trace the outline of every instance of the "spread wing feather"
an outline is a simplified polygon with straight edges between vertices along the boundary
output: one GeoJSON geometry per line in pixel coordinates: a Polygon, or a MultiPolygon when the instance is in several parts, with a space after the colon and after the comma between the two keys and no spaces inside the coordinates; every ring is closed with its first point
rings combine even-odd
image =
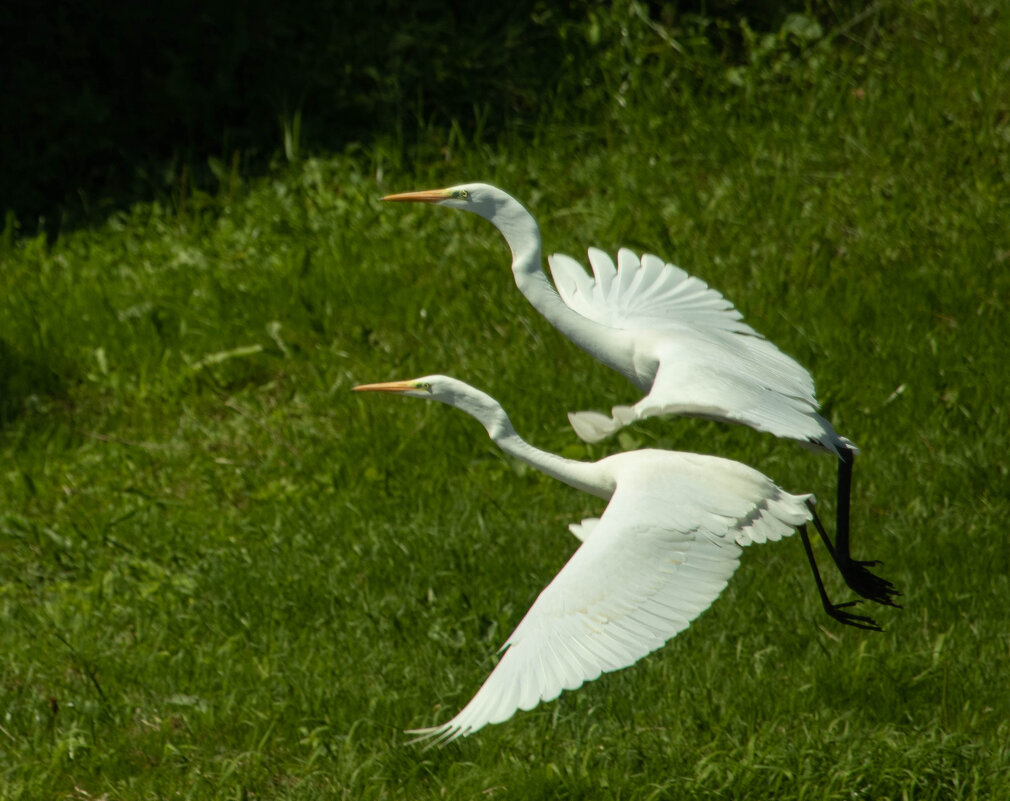
{"type": "Polygon", "coordinates": [[[594,277],[590,277],[578,262],[565,254],[553,254],[547,259],[558,292],[565,304],[581,315],[601,325],[626,330],[663,330],[689,328],[760,336],[742,320],[742,316],[724,296],[701,280],[651,254],[646,254],[640,260],[630,249],[619,249],[617,268],[607,253],[591,247],[588,254],[594,277]]]}
{"type": "MultiPolygon", "coordinates": [[[[527,710],[609,672],[629,666],[659,647],[685,628],[718,597],[738,565],[742,545],[780,539],[811,516],[803,503],[808,497],[785,494],[760,473],[736,462],[697,455],[662,453],[663,469],[653,462],[624,473],[603,516],[589,527],[591,533],[536,601],[504,645],[501,659],[470,703],[450,721],[439,726],[411,732],[441,744],[510,718],[517,709],[527,710]]],[[[643,452],[610,457],[618,461],[643,452]]]]}
{"type": "Polygon", "coordinates": [[[655,374],[647,379],[648,395],[632,407],[616,407],[611,418],[596,412],[574,412],[569,416],[576,433],[586,441],[597,442],[637,419],[668,414],[699,416],[736,423],[819,446],[837,454],[840,446],[855,449],[851,442],[837,434],[829,422],[819,415],[814,381],[807,370],[744,322],[741,313],[720,293],[678,267],[648,253],[639,259],[631,250],[620,249],[616,266],[608,254],[592,247],[588,252],[592,277],[574,259],[559,253],[548,258],[556,288],[564,303],[575,312],[601,326],[641,334],[659,361],[655,374]]]}

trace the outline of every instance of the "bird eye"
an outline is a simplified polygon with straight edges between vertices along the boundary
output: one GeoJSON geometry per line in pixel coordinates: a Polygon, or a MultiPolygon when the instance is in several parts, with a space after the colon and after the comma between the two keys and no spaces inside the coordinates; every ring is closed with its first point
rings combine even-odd
{"type": "Polygon", "coordinates": [[[416,388],[424,391],[431,392],[431,384],[426,382],[419,382],[416,388]]]}
{"type": "Polygon", "coordinates": [[[464,199],[464,200],[469,198],[469,194],[468,190],[463,189],[454,191],[454,197],[458,199],[464,199]]]}

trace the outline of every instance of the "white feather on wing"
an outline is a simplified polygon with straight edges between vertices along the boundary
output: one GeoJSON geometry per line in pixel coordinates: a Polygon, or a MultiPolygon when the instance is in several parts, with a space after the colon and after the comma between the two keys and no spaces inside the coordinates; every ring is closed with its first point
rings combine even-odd
{"type": "Polygon", "coordinates": [[[693,458],[687,454],[660,455],[667,466],[680,456],[675,472],[639,465],[619,477],[617,488],[601,519],[590,527],[582,545],[540,595],[504,645],[504,654],[479,691],[456,717],[439,726],[410,732],[443,744],[509,718],[519,709],[527,710],[609,672],[629,666],[660,647],[685,628],[718,597],[738,565],[742,545],[779,539],[810,517],[803,503],[808,497],[785,494],[762,475],[745,466],[711,457],[693,458]]]}
{"type": "Polygon", "coordinates": [[[640,259],[631,250],[619,249],[617,268],[607,253],[591,247],[588,251],[593,277],[574,259],[564,254],[553,254],[547,260],[559,295],[568,307],[600,325],[626,330],[707,329],[759,336],[750,326],[742,322],[742,316],[724,296],[701,280],[651,254],[646,254],[640,259]]]}

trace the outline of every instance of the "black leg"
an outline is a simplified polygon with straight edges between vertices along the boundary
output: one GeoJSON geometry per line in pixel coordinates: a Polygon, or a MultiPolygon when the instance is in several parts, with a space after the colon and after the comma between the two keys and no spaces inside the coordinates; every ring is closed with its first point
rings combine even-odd
{"type": "Polygon", "coordinates": [[[850,556],[849,536],[850,524],[850,503],[852,474],[854,459],[854,452],[848,448],[842,447],[839,457],[836,511],[836,552],[840,558],[846,561],[851,561],[850,556]]]}
{"type": "MultiPolygon", "coordinates": [[[[854,453],[849,448],[843,448],[840,453],[839,461],[836,518],[836,536],[834,547],[828,546],[834,560],[846,583],[852,590],[863,597],[884,605],[900,607],[893,599],[901,594],[892,583],[871,573],[868,568],[879,565],[878,561],[861,561],[852,559],[850,551],[850,500],[854,453]]],[[[826,537],[815,515],[815,521],[822,538],[826,537]]]]}
{"type": "Polygon", "coordinates": [[[837,565],[838,559],[835,546],[831,541],[826,532],[818,516],[813,502],[808,499],[806,505],[812,516],[813,523],[830,555],[832,559],[837,565]]]}
{"type": "Polygon", "coordinates": [[[855,615],[842,610],[847,607],[853,606],[860,601],[855,601],[839,604],[832,604],[825,590],[814,556],[805,525],[800,525],[798,529],[805,550],[814,575],[815,580],[824,610],[829,616],[846,625],[868,630],[882,631],[881,627],[870,617],[855,615]]]}

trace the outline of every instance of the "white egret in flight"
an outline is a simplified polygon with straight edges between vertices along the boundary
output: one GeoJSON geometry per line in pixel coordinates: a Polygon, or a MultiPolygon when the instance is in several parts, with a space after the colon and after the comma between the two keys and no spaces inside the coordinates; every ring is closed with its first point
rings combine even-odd
{"type": "Polygon", "coordinates": [[[806,370],[743,321],[742,316],[726,298],[699,279],[651,254],[639,258],[627,248],[619,250],[617,267],[606,253],[592,247],[588,253],[594,276],[590,277],[577,261],[560,253],[547,258],[556,286],[551,285],[541,267],[541,235],[535,219],[516,199],[492,185],[473,183],[448,188],[388,195],[382,200],[424,202],[473,212],[490,221],[503,235],[513,254],[512,270],[519,290],[552,325],[585,351],[622,374],[647,395],[631,406],[615,406],[610,417],[598,412],[570,412],[571,425],[582,439],[596,443],[631,422],[658,415],[680,414],[746,425],[839,457],[836,540],[829,550],[847,584],[862,596],[890,606],[897,592],[892,584],[867,570],[877,562],[852,560],[849,545],[849,500],[853,458],[858,449],[819,414],[813,380],[806,370]]]}
{"type": "Polygon", "coordinates": [[[582,544],[541,594],[503,646],[504,654],[474,698],[456,717],[438,727],[411,732],[445,743],[511,717],[519,709],[528,710],[605,673],[627,667],[661,646],[685,628],[718,597],[737,567],[742,546],[779,540],[798,528],[816,578],[824,607],[838,621],[862,628],[878,628],[870,618],[851,614],[827,600],[810,547],[805,524],[814,518],[812,495],[790,495],[759,472],[743,464],[718,457],[654,449],[618,453],[593,462],[574,461],[533,447],[518,436],[502,406],[490,396],[456,379],[435,375],[412,380],[357,386],[356,391],[382,391],[440,401],[475,417],[502,450],[566,484],[608,501],[603,515],[569,527],[582,544]]]}

